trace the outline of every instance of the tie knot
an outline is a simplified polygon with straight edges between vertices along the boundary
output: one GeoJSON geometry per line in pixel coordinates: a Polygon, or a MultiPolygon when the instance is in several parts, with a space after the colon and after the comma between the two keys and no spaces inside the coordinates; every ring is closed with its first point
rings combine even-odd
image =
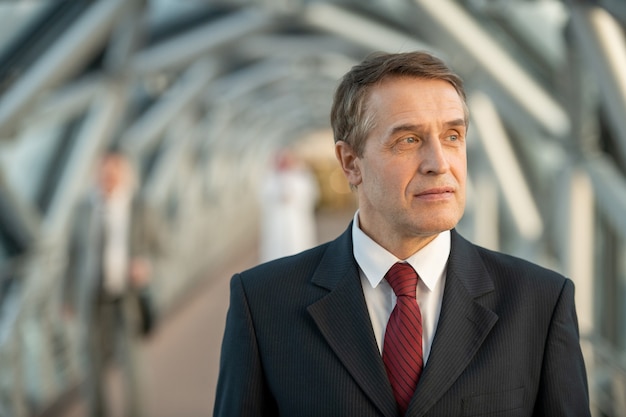
{"type": "Polygon", "coordinates": [[[418,275],[411,265],[407,263],[396,263],[390,268],[385,277],[387,281],[388,281],[397,297],[404,296],[408,296],[416,299],[416,288],[418,279],[418,275]]]}

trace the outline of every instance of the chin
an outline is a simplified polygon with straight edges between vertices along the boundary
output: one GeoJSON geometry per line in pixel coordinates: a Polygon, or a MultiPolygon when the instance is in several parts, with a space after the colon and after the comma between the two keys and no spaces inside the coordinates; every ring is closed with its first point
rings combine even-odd
{"type": "Polygon", "coordinates": [[[427,219],[416,226],[418,230],[421,230],[423,235],[434,235],[454,228],[459,221],[455,218],[453,219],[427,219]]]}

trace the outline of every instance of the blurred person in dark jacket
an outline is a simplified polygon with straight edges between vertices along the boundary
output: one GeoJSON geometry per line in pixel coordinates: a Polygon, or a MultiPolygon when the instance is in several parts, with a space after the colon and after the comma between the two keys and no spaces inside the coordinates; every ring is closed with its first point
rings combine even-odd
{"type": "Polygon", "coordinates": [[[151,259],[160,249],[157,227],[137,195],[137,179],[130,160],[121,151],[109,150],[100,160],[97,169],[96,185],[76,209],[70,245],[68,276],[66,295],[68,309],[74,313],[80,321],[80,350],[85,356],[85,391],[90,417],[111,416],[106,379],[107,364],[114,363],[118,364],[123,372],[125,404],[128,415],[133,417],[141,415],[140,376],[136,346],[139,336],[148,334],[153,330],[155,317],[149,291],[149,284],[152,273],[151,259]]]}

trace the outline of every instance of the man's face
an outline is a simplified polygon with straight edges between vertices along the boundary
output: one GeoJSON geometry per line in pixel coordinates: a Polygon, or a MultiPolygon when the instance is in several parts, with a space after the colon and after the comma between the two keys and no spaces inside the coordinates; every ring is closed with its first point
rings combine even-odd
{"type": "Polygon", "coordinates": [[[454,227],[463,215],[465,203],[466,161],[466,123],[462,100],[452,85],[445,81],[402,77],[387,79],[372,88],[367,104],[368,111],[374,116],[375,127],[368,135],[362,156],[350,155],[352,149],[344,143],[337,143],[337,155],[342,161],[342,153],[347,157],[342,164],[349,180],[358,190],[360,224],[363,231],[388,250],[406,253],[410,249],[418,250],[439,233],[454,227]]]}
{"type": "Polygon", "coordinates": [[[107,155],[101,162],[99,169],[99,180],[101,189],[104,195],[107,197],[126,185],[128,174],[128,168],[126,162],[122,157],[115,155],[107,155]]]}

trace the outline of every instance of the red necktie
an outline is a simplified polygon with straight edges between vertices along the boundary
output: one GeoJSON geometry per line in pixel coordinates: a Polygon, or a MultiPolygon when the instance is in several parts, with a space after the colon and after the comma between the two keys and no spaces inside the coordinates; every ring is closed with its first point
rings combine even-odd
{"type": "Polygon", "coordinates": [[[397,402],[402,416],[406,412],[409,403],[414,393],[423,367],[422,344],[422,332],[421,313],[416,298],[416,292],[418,277],[414,269],[408,263],[395,263],[387,273],[385,277],[393,289],[397,297],[397,303],[392,312],[387,325],[384,338],[383,353],[383,361],[397,402]]]}

